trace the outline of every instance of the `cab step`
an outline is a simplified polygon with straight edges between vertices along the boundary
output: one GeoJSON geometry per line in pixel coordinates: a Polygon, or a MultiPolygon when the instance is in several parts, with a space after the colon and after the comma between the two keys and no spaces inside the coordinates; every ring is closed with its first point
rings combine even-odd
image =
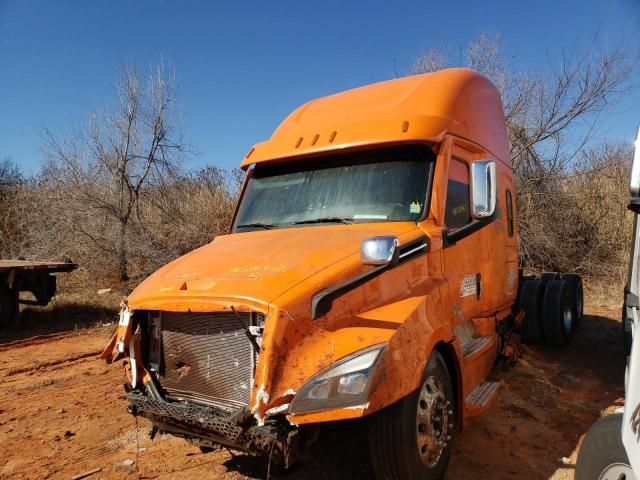
{"type": "Polygon", "coordinates": [[[454,332],[460,343],[461,352],[466,361],[469,360],[469,357],[473,357],[477,354],[481,354],[493,348],[496,340],[496,336],[476,336],[475,330],[472,321],[467,321],[456,325],[454,332]]]}
{"type": "Polygon", "coordinates": [[[461,348],[463,356],[466,357],[473,355],[476,353],[481,351],[492,341],[493,337],[487,336],[480,336],[467,339],[461,342],[461,348]]]}
{"type": "Polygon", "coordinates": [[[466,398],[465,403],[466,417],[474,417],[483,414],[492,406],[498,395],[499,387],[501,386],[501,382],[487,381],[481,384],[472,391],[466,398]]]}

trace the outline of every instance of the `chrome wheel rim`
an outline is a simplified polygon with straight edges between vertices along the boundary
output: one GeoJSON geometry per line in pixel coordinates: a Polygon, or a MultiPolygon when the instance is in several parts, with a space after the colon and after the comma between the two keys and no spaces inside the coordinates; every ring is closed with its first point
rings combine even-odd
{"type": "Polygon", "coordinates": [[[417,407],[416,424],[417,446],[422,462],[428,467],[433,467],[438,463],[447,444],[451,440],[450,431],[452,427],[451,419],[453,414],[449,402],[446,397],[446,391],[441,381],[436,376],[429,376],[421,387],[417,407]]]}
{"type": "Polygon", "coordinates": [[[615,463],[608,466],[604,469],[600,475],[597,480],[636,480],[636,477],[633,471],[629,465],[622,463],[615,463]]]}

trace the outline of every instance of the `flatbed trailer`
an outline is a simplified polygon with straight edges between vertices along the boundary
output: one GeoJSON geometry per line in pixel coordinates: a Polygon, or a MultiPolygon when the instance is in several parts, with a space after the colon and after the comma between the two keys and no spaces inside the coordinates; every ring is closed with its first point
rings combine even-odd
{"type": "Polygon", "coordinates": [[[17,324],[19,319],[19,303],[26,304],[46,306],[55,294],[56,290],[56,273],[71,272],[77,268],[77,264],[70,262],[57,262],[14,260],[0,260],[0,327],[9,324],[17,324]],[[34,300],[20,299],[20,291],[33,293],[34,300]]]}

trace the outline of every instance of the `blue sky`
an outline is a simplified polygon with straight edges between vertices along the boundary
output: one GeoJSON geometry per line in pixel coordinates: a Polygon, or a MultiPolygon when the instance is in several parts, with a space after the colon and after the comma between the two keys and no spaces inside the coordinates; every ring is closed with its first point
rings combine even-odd
{"type": "MultiPolygon", "coordinates": [[[[173,63],[180,87],[184,130],[188,141],[199,151],[188,160],[192,168],[212,164],[227,168],[236,166],[252,144],[267,138],[283,117],[299,104],[312,98],[408,72],[417,54],[430,47],[447,45],[454,56],[470,40],[485,32],[500,34],[506,53],[518,67],[537,70],[548,66],[549,56],[554,62],[562,51],[579,55],[602,44],[638,46],[640,42],[640,0],[484,1],[393,1],[254,2],[82,1],[0,1],[0,158],[11,156],[27,173],[37,172],[41,161],[42,132],[45,127],[62,136],[82,126],[90,107],[101,108],[113,101],[113,89],[119,66],[130,60],[144,67],[163,58],[173,63]]],[[[635,92],[605,118],[600,136],[631,141],[640,119],[640,92],[635,92]]],[[[640,72],[635,72],[634,81],[640,85],[640,72]]]]}

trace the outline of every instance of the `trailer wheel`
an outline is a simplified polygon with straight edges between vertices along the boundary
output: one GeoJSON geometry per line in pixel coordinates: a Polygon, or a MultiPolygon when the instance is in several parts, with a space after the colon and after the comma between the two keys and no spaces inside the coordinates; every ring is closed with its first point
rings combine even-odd
{"type": "Polygon", "coordinates": [[[439,480],[444,478],[452,448],[452,437],[455,430],[456,418],[454,410],[454,393],[449,371],[440,352],[434,351],[428,361],[420,388],[394,404],[373,415],[370,421],[369,439],[372,462],[376,478],[383,480],[439,480]]]}
{"type": "Polygon", "coordinates": [[[567,273],[562,275],[562,280],[569,284],[571,289],[574,302],[574,321],[573,325],[574,329],[579,327],[583,316],[583,307],[584,303],[583,284],[580,275],[572,273],[567,273]]]}
{"type": "Polygon", "coordinates": [[[544,294],[546,283],[536,280],[527,280],[522,286],[519,299],[519,305],[525,312],[522,331],[523,335],[523,340],[527,343],[543,343],[544,337],[542,322],[542,313],[544,294]]]}
{"type": "Polygon", "coordinates": [[[569,343],[573,327],[573,301],[570,287],[564,280],[552,280],[546,285],[543,303],[543,325],[545,337],[547,341],[550,345],[563,346],[569,343]]]}
{"type": "Polygon", "coordinates": [[[631,468],[621,437],[621,430],[623,418],[623,413],[605,416],[590,427],[584,438],[578,454],[575,477],[576,480],[617,480],[622,479],[635,480],[636,476],[631,468]]]}
{"type": "Polygon", "coordinates": [[[4,288],[0,290],[0,327],[6,326],[15,321],[17,315],[16,308],[17,306],[15,302],[14,294],[9,290],[4,288]]]}

